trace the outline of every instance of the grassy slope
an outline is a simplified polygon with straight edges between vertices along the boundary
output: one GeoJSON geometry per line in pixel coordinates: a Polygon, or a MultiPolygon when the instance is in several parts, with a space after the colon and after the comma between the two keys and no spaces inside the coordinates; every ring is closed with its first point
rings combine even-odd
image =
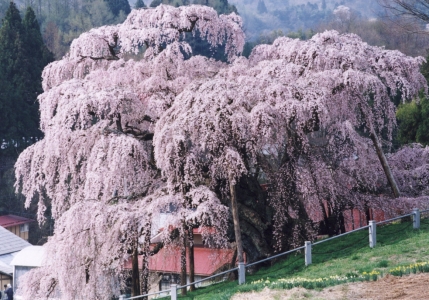
{"type": "Polygon", "coordinates": [[[366,229],[313,247],[313,264],[305,268],[303,253],[289,255],[283,259],[273,262],[271,266],[264,266],[253,274],[246,274],[246,284],[238,287],[237,282],[224,282],[201,288],[185,297],[179,297],[179,299],[212,300],[223,300],[228,299],[237,292],[244,292],[264,289],[264,283],[267,279],[271,282],[281,278],[293,278],[302,277],[312,279],[333,276],[349,276],[353,274],[360,275],[364,272],[378,271],[382,274],[397,266],[408,265],[413,263],[429,261],[429,219],[422,219],[420,230],[413,230],[411,221],[409,220],[386,226],[377,226],[377,246],[373,249],[369,249],[368,233],[366,229]]]}

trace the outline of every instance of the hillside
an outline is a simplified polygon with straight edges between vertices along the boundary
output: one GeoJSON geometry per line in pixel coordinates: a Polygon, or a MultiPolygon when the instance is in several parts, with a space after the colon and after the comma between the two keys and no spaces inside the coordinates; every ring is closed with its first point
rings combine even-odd
{"type": "MultiPolygon", "coordinates": [[[[182,297],[179,299],[209,300],[242,299],[257,299],[255,292],[265,291],[259,295],[266,295],[262,299],[276,299],[268,297],[278,294],[287,296],[291,292],[270,292],[270,290],[286,290],[293,289],[297,293],[296,287],[305,287],[311,292],[300,290],[300,292],[318,295],[314,290],[338,285],[351,282],[360,289],[369,281],[380,280],[380,286],[394,281],[405,285],[404,280],[399,280],[402,275],[424,271],[428,272],[429,268],[426,262],[429,262],[429,219],[423,219],[420,230],[413,230],[411,221],[405,221],[377,228],[377,245],[374,249],[368,248],[368,233],[366,229],[313,247],[313,264],[305,268],[303,253],[288,256],[285,260],[274,261],[272,265],[263,267],[253,274],[246,274],[246,285],[238,286],[236,282],[224,282],[200,289],[186,297],[182,297]],[[232,297],[238,293],[251,293],[243,294],[239,297],[232,297]]],[[[342,291],[342,287],[328,288],[342,291]]],[[[427,282],[427,274],[421,278],[427,282]]],[[[412,279],[408,284],[412,284],[412,279]]]]}
{"type": "Polygon", "coordinates": [[[252,39],[257,37],[262,32],[266,32],[276,30],[281,30],[286,33],[292,31],[314,29],[322,22],[325,22],[331,19],[333,10],[340,5],[345,5],[351,8],[366,18],[374,18],[382,10],[377,1],[355,0],[326,0],[326,7],[321,0],[288,0],[230,0],[229,2],[237,7],[239,13],[243,17],[247,35],[252,39]],[[262,3],[267,9],[264,11],[262,3]]]}

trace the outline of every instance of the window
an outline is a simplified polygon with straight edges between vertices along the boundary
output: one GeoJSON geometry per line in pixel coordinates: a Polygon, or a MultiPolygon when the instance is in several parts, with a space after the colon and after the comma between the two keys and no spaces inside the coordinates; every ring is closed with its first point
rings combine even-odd
{"type": "Polygon", "coordinates": [[[160,291],[168,290],[171,289],[171,284],[179,284],[180,282],[180,276],[177,274],[163,274],[159,284],[160,291]]]}
{"type": "Polygon", "coordinates": [[[29,230],[29,224],[28,223],[20,225],[20,230],[21,234],[23,232],[28,232],[29,230]]]}

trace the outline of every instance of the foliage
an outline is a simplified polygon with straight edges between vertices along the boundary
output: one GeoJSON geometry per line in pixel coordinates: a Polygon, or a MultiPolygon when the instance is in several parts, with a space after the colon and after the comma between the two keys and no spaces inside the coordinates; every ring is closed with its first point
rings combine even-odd
{"type": "MultiPolygon", "coordinates": [[[[397,113],[397,117],[399,125],[398,136],[398,140],[403,144],[416,143],[420,143],[423,145],[429,145],[429,99],[424,93],[420,93],[419,97],[410,102],[401,104],[398,108],[397,113]]],[[[428,69],[429,63],[424,63],[421,69],[423,74],[427,80],[429,77],[428,69]]]]}
{"type": "Polygon", "coordinates": [[[108,6],[115,17],[119,15],[121,11],[126,15],[128,15],[129,14],[131,10],[128,0],[104,0],[107,2],[108,6]]]}
{"type": "Polygon", "coordinates": [[[134,6],[135,9],[141,8],[145,8],[146,6],[146,5],[143,0],[137,0],[134,6]]]}
{"type": "Polygon", "coordinates": [[[246,42],[242,55],[248,58],[252,51],[257,45],[264,44],[272,44],[277,38],[286,36],[290,38],[304,40],[308,40],[316,34],[314,31],[310,30],[307,31],[299,30],[295,32],[290,32],[286,34],[281,30],[274,30],[274,31],[267,33],[260,34],[256,40],[246,42]]]}
{"type": "MultiPolygon", "coordinates": [[[[175,7],[161,4],[150,10],[133,10],[122,24],[96,28],[82,34],[72,42],[69,53],[62,59],[47,66],[43,73],[43,94],[39,96],[43,139],[23,152],[16,163],[17,188],[21,188],[28,206],[38,195],[39,220],[43,222],[45,210],[50,207],[57,223],[54,236],[47,244],[49,261],[45,267],[30,272],[25,281],[24,298],[47,297],[51,291],[60,290],[63,298],[108,299],[120,292],[121,278],[116,276],[132,253],[141,252],[147,262],[151,230],[162,212],[174,207],[162,227],[177,228],[182,238],[189,227],[202,227],[204,240],[210,246],[226,246],[235,239],[229,232],[232,227],[227,207],[237,188],[242,234],[248,259],[253,260],[298,245],[316,235],[315,223],[321,219],[338,218],[347,209],[377,207],[389,214],[416,204],[409,196],[421,197],[422,189],[405,190],[401,199],[391,201],[386,178],[375,151],[381,133],[389,142],[396,125],[395,106],[389,99],[399,92],[404,100],[414,97],[427,84],[418,69],[423,59],[367,45],[356,35],[327,31],[304,41],[283,37],[277,38],[272,45],[258,45],[247,58],[239,56],[245,44],[241,18],[237,14],[219,15],[213,8],[197,5],[175,7]],[[185,32],[204,38],[213,47],[224,45],[227,63],[192,54],[185,32]],[[263,192],[257,180],[262,175],[270,182],[267,193],[263,192]],[[136,53],[144,51],[142,60],[123,59],[125,53],[136,53]]],[[[427,149],[406,148],[395,156],[397,162],[420,155],[420,165],[427,165],[427,149]]],[[[410,172],[423,177],[424,171],[413,165],[407,171],[394,164],[402,188],[410,172]]],[[[175,243],[167,229],[162,238],[166,247],[175,243]]]]}
{"type": "Polygon", "coordinates": [[[398,17],[394,23],[389,23],[385,20],[381,18],[369,18],[363,15],[360,10],[353,9],[347,6],[342,6],[336,8],[331,15],[312,28],[318,32],[326,30],[335,30],[341,33],[352,33],[356,34],[369,44],[384,47],[387,49],[398,50],[410,56],[426,55],[426,50],[429,46],[429,39],[427,35],[421,31],[421,25],[417,24],[410,24],[408,19],[398,17]],[[402,27],[407,25],[407,31],[402,27]]]}
{"type": "Polygon", "coordinates": [[[171,5],[177,7],[185,5],[195,4],[198,5],[203,5],[207,6],[212,7],[219,13],[217,14],[229,14],[233,12],[237,14],[237,10],[234,5],[230,5],[227,0],[155,0],[151,2],[150,7],[156,7],[160,5],[161,4],[171,5]]]}
{"type": "Polygon", "coordinates": [[[23,21],[15,4],[11,2],[0,30],[0,63],[2,92],[0,96],[0,116],[2,120],[0,128],[1,155],[15,156],[26,147],[42,137],[42,133],[39,129],[38,122],[38,104],[36,100],[37,95],[42,92],[42,88],[40,79],[43,68],[53,59],[52,55],[46,48],[43,43],[37,21],[31,7],[27,10],[23,21]]]}
{"type": "Polygon", "coordinates": [[[7,11],[7,10],[9,6],[10,1],[6,0],[0,0],[0,19],[3,19],[6,11],[7,11]]]}
{"type": "Polygon", "coordinates": [[[263,13],[267,13],[268,11],[265,4],[264,0],[259,0],[257,10],[258,8],[258,13],[262,14],[263,13]]]}
{"type": "MultiPolygon", "coordinates": [[[[41,127],[45,134],[44,139],[24,152],[17,164],[17,169],[37,169],[44,164],[47,177],[18,171],[28,206],[34,195],[47,195],[39,200],[39,220],[43,220],[48,205],[56,221],[56,233],[47,245],[48,257],[55,258],[29,282],[27,292],[46,296],[53,287],[61,290],[62,298],[75,298],[77,289],[82,297],[108,299],[119,292],[120,284],[117,275],[130,255],[129,250],[149,246],[145,238],[151,234],[152,219],[172,204],[180,208],[185,196],[195,201],[192,207],[184,207],[175,212],[168,221],[176,228],[186,215],[186,221],[214,227],[217,235],[211,237],[212,243],[225,244],[228,213],[216,195],[206,187],[202,186],[188,190],[186,195],[170,194],[155,166],[151,139],[153,124],[172,103],[174,93],[179,93],[195,78],[208,77],[224,64],[200,57],[184,60],[183,51],[190,49],[177,33],[193,26],[214,45],[227,41],[225,49],[231,58],[241,50],[244,40],[239,17],[232,15],[219,17],[214,9],[201,6],[192,6],[177,8],[162,5],[153,10],[133,10],[125,23],[120,26],[101,27],[84,34],[72,43],[69,55],[47,67],[43,75],[44,94],[39,97],[41,105],[41,127]],[[146,44],[145,59],[139,61],[118,59],[115,49],[110,51],[116,35],[120,36],[121,50],[130,52],[140,49],[141,43],[146,44]],[[65,275],[71,267],[77,277],[70,281],[65,275]],[[80,217],[75,227],[68,225],[76,220],[76,213],[80,217]],[[82,249],[80,254],[69,249],[82,249]],[[128,77],[134,69],[136,77],[128,77]],[[154,15],[158,20],[157,24],[152,22],[154,15]],[[108,235],[112,243],[106,244],[108,235]],[[64,244],[64,253],[59,247],[64,244]],[[154,30],[160,32],[155,37],[154,30]],[[99,151],[106,153],[100,157],[99,151]]],[[[211,233],[203,231],[203,237],[211,233]]]]}
{"type": "Polygon", "coordinates": [[[417,141],[417,132],[420,128],[420,125],[422,121],[422,102],[428,102],[425,97],[417,104],[415,100],[409,103],[402,104],[398,107],[397,114],[398,121],[399,125],[398,139],[402,144],[406,144],[416,142],[428,144],[423,141],[417,141]]]}
{"type": "Polygon", "coordinates": [[[389,271],[390,274],[397,276],[401,276],[410,274],[423,273],[428,273],[429,271],[429,262],[418,262],[416,263],[404,266],[399,266],[390,270],[389,271]]]}
{"type": "Polygon", "coordinates": [[[127,0],[42,0],[38,1],[31,1],[26,4],[31,6],[36,13],[37,18],[40,23],[44,40],[50,51],[52,51],[57,59],[62,57],[68,50],[72,40],[78,37],[83,32],[89,30],[94,27],[122,22],[130,11],[130,7],[127,0]]]}
{"type": "Polygon", "coordinates": [[[228,0],[193,0],[192,4],[196,4],[209,6],[214,8],[218,13],[219,14],[223,14],[238,13],[236,8],[235,6],[228,3],[228,0]]]}

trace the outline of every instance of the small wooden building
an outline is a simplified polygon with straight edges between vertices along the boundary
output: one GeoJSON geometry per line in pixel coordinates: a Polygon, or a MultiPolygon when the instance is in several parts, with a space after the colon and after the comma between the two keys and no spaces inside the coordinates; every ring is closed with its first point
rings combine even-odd
{"type": "Polygon", "coordinates": [[[6,215],[0,216],[0,225],[21,238],[27,241],[28,241],[29,235],[29,224],[34,221],[34,220],[23,217],[18,216],[9,214],[10,215],[6,215]]]}

